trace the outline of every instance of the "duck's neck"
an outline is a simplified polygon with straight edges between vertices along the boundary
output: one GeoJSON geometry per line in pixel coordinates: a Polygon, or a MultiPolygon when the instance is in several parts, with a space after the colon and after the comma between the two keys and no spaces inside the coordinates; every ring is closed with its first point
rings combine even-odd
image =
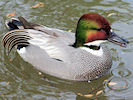
{"type": "Polygon", "coordinates": [[[77,48],[80,47],[84,47],[94,50],[99,50],[100,49],[100,45],[85,45],[81,43],[78,43],[77,45],[76,41],[73,45],[73,47],[77,48]]]}
{"type": "Polygon", "coordinates": [[[106,40],[98,40],[90,42],[86,43],[74,41],[76,42],[73,44],[73,47],[77,48],[80,47],[84,47],[89,48],[95,50],[99,50],[100,48],[100,44],[104,42],[106,42],[106,40]]]}
{"type": "Polygon", "coordinates": [[[73,47],[78,48],[78,47],[82,47],[83,45],[83,43],[81,42],[74,41],[76,42],[73,44],[73,47]]]}

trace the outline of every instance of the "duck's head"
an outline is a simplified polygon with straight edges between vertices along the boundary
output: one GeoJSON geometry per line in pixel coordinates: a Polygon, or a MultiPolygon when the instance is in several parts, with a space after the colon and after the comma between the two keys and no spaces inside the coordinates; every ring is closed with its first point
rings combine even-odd
{"type": "Polygon", "coordinates": [[[123,39],[117,35],[113,32],[108,21],[102,16],[96,13],[87,13],[89,14],[85,14],[82,16],[81,17],[78,22],[76,32],[76,39],[74,45],[74,47],[79,47],[87,45],[90,46],[98,46],[103,42],[107,40],[114,43],[119,45],[123,47],[125,47],[128,42],[127,40],[123,39]]]}

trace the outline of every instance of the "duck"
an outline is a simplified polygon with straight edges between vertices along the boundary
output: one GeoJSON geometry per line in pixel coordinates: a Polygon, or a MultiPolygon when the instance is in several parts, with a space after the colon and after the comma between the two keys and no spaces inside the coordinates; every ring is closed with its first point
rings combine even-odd
{"type": "Polygon", "coordinates": [[[4,35],[2,39],[2,43],[8,54],[9,54],[14,47],[19,55],[23,58],[24,61],[29,63],[38,70],[42,72],[58,78],[63,79],[77,81],[90,81],[99,78],[109,72],[110,69],[112,65],[112,57],[110,51],[103,43],[108,41],[121,46],[122,47],[126,47],[129,42],[128,41],[128,40],[122,38],[115,33],[112,29],[109,23],[106,18],[101,15],[97,13],[86,13],[88,14],[83,14],[79,19],[77,24],[76,31],[75,33],[70,32],[54,28],[50,28],[45,26],[36,24],[29,22],[24,18],[21,16],[17,18],[13,18],[9,21],[5,23],[9,31],[4,35]]]}

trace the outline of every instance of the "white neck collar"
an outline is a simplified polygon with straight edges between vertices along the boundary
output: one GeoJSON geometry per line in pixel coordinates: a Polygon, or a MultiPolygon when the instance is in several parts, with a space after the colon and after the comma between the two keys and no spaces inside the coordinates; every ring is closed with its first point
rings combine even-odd
{"type": "MultiPolygon", "coordinates": [[[[82,49],[96,56],[97,56],[101,57],[103,54],[103,50],[101,46],[99,50],[95,50],[85,47],[79,47],[82,49]]],[[[85,45],[90,46],[94,45],[95,46],[100,46],[101,43],[106,42],[106,40],[99,40],[91,42],[84,44],[85,45]]]]}
{"type": "Polygon", "coordinates": [[[92,45],[96,46],[100,46],[100,44],[106,42],[106,40],[95,40],[97,41],[88,42],[90,43],[86,43],[83,45],[91,46],[92,45]]]}

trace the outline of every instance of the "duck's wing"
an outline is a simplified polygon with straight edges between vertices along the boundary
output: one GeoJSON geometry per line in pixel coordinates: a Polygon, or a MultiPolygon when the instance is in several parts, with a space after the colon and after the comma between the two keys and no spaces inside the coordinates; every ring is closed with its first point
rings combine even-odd
{"type": "Polygon", "coordinates": [[[2,42],[3,41],[4,46],[8,46],[7,47],[9,53],[15,45],[19,45],[18,48],[30,45],[35,45],[42,48],[43,49],[49,54],[49,56],[53,57],[57,59],[61,58],[65,58],[65,57],[59,57],[59,55],[61,56],[61,54],[64,56],[66,52],[66,48],[73,44],[75,40],[75,35],[74,33],[61,30],[52,28],[49,28],[42,25],[34,24],[29,22],[25,19],[22,17],[18,17],[18,19],[14,18],[12,18],[10,22],[6,22],[6,25],[10,32],[6,33],[5,37],[4,35],[2,42]]]}
{"type": "MultiPolygon", "coordinates": [[[[70,56],[68,52],[74,49],[73,48],[73,47],[69,45],[73,42],[73,39],[74,41],[73,37],[69,37],[69,38],[65,36],[60,36],[60,37],[58,36],[50,35],[44,32],[36,30],[30,29],[21,29],[17,30],[13,30],[5,34],[5,35],[2,40],[4,47],[6,47],[9,53],[12,49],[12,48],[16,46],[16,45],[20,47],[25,47],[25,48],[29,47],[29,48],[33,46],[35,47],[35,46],[37,47],[36,52],[37,50],[39,55],[39,48],[41,51],[44,50],[44,52],[46,52],[49,56],[50,57],[53,59],[64,61],[68,61],[70,57],[70,56]]],[[[32,49],[29,51],[32,52],[32,49]]],[[[19,47],[18,49],[20,49],[19,47]]]]}

